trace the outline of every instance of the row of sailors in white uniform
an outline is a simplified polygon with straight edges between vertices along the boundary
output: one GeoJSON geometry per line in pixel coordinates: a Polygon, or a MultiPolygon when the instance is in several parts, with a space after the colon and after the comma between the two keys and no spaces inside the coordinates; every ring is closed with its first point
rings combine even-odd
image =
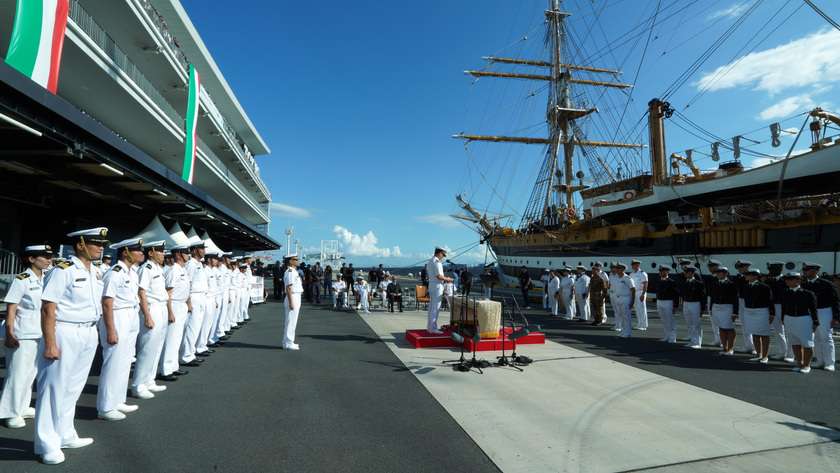
{"type": "Polygon", "coordinates": [[[209,354],[208,344],[214,344],[248,318],[247,311],[250,293],[245,262],[235,271],[226,265],[230,254],[204,255],[204,244],[200,240],[171,249],[176,263],[162,268],[164,241],[144,243],[139,239],[130,239],[113,245],[121,259],[106,272],[94,259],[100,255],[106,243],[107,228],[97,228],[72,233],[67,236],[76,239],[76,249],[84,260],[74,256],[47,273],[53,253],[48,245],[28,246],[22,256],[27,270],[13,279],[7,294],[6,343],[7,374],[0,400],[0,418],[5,418],[10,428],[24,427],[26,418],[35,417],[35,450],[48,465],[65,461],[60,448],[76,448],[90,444],[93,439],[80,439],[73,426],[74,407],[86,382],[98,340],[103,347],[103,361],[97,396],[98,417],[107,420],[120,420],[139,406],[125,404],[131,364],[136,354],[136,364],[131,384],[132,396],[146,400],[167,388],[155,384],[156,376],[187,373],[179,370],[179,365],[198,366],[196,355],[209,354]],[[38,385],[36,407],[31,409],[32,383],[37,378],[38,385]],[[41,334],[42,320],[50,330],[41,334]]]}
{"type": "MultiPolygon", "coordinates": [[[[353,285],[353,292],[358,296],[357,310],[364,310],[365,313],[370,313],[370,301],[377,288],[372,288],[370,284],[364,279],[364,275],[357,275],[356,281],[353,285]]],[[[341,278],[332,281],[333,308],[344,307],[349,307],[349,301],[347,295],[347,285],[341,278]]],[[[386,301],[387,287],[391,282],[389,272],[378,286],[380,296],[383,302],[385,308],[384,301],[386,301]]]]}

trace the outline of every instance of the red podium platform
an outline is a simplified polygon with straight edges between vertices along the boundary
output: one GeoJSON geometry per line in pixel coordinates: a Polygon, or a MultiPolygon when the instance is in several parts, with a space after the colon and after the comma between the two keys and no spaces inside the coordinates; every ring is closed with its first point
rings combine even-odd
{"type": "MultiPolygon", "coordinates": [[[[432,334],[422,329],[416,330],[406,330],[406,340],[416,348],[426,348],[459,347],[458,343],[451,339],[449,330],[443,330],[443,334],[432,334]]],[[[512,331],[509,328],[501,329],[500,337],[493,339],[487,339],[483,338],[478,344],[473,344],[472,339],[465,339],[464,346],[467,351],[500,351],[504,348],[506,350],[513,350],[514,342],[506,337],[512,331]]],[[[516,340],[516,344],[520,345],[529,344],[545,344],[545,334],[538,332],[534,332],[516,340]]]]}

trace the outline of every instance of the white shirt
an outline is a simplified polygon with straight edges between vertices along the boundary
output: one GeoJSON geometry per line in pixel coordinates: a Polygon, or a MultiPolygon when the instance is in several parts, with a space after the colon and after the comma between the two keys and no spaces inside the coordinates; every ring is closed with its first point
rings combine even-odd
{"type": "Polygon", "coordinates": [[[190,282],[189,277],[185,269],[175,262],[165,276],[165,284],[166,288],[171,288],[171,300],[178,302],[186,302],[190,294],[190,282]]]}
{"type": "Polygon", "coordinates": [[[354,290],[362,296],[366,296],[368,293],[370,288],[369,284],[365,281],[363,280],[362,284],[358,283],[354,284],[354,290]]]}
{"type": "Polygon", "coordinates": [[[437,276],[439,275],[443,276],[443,268],[441,263],[437,257],[432,257],[428,264],[429,268],[428,273],[430,295],[442,295],[443,291],[444,281],[438,279],[437,276]]]}
{"type": "Polygon", "coordinates": [[[210,296],[215,296],[217,289],[218,280],[217,279],[217,273],[214,272],[212,267],[208,264],[204,265],[203,269],[207,277],[207,286],[208,284],[207,293],[210,296]]]}
{"type": "Polygon", "coordinates": [[[379,287],[383,294],[387,292],[387,286],[391,283],[387,280],[388,279],[384,280],[379,284],[379,287]]]}
{"type": "Polygon", "coordinates": [[[142,263],[138,271],[139,279],[139,287],[146,292],[146,298],[148,303],[165,303],[169,300],[169,295],[166,290],[166,286],[162,268],[153,261],[149,260],[142,263]]]}
{"type": "Polygon", "coordinates": [[[580,275],[575,282],[575,291],[580,294],[585,293],[588,287],[590,281],[590,277],[584,273],[584,274],[580,275]]]}
{"type": "Polygon", "coordinates": [[[42,335],[40,321],[41,298],[43,289],[43,282],[31,268],[11,279],[4,301],[8,304],[18,304],[14,324],[14,334],[17,339],[39,339],[42,335]]]}
{"type": "Polygon", "coordinates": [[[573,279],[569,276],[562,278],[560,282],[560,286],[564,294],[571,294],[572,291],[574,286],[574,279],[573,279]]]}
{"type": "Polygon", "coordinates": [[[289,267],[284,275],[284,286],[291,286],[292,290],[291,289],[292,294],[299,294],[303,293],[302,281],[298,272],[293,269],[295,268],[289,267]]]}
{"type": "Polygon", "coordinates": [[[226,288],[224,281],[224,277],[220,267],[213,266],[212,271],[216,281],[215,294],[217,296],[221,296],[224,292],[226,288]]]}
{"type": "Polygon", "coordinates": [[[333,282],[332,286],[334,291],[339,292],[343,291],[346,287],[346,285],[342,280],[338,279],[333,282]]]}
{"type": "Polygon", "coordinates": [[[56,312],[56,320],[62,322],[81,323],[98,321],[101,314],[101,300],[104,284],[97,267],[91,263],[90,270],[86,269],[82,261],[75,254],[69,261],[58,265],[45,277],[42,301],[57,303],[56,312]]]}
{"type": "Polygon", "coordinates": [[[551,276],[548,274],[543,274],[540,278],[541,283],[542,281],[543,287],[543,288],[547,289],[548,287],[548,283],[550,282],[551,276]]]}
{"type": "Polygon", "coordinates": [[[631,289],[636,288],[632,278],[631,278],[626,274],[622,277],[615,277],[613,281],[611,288],[615,295],[619,297],[627,297],[631,296],[631,289]]]}
{"type": "Polygon", "coordinates": [[[550,278],[548,285],[548,289],[549,295],[553,297],[553,295],[560,291],[560,280],[561,279],[556,276],[552,277],[554,278],[550,278]]]}
{"type": "Polygon", "coordinates": [[[186,270],[191,282],[191,293],[199,293],[203,294],[207,292],[208,286],[207,276],[201,263],[194,258],[190,258],[185,265],[184,269],[186,270]]]}
{"type": "Polygon", "coordinates": [[[139,278],[136,272],[132,271],[132,267],[127,266],[123,261],[119,261],[111,269],[105,273],[104,278],[103,298],[114,298],[113,309],[129,309],[136,308],[139,303],[138,293],[139,283],[139,278]]]}
{"type": "Polygon", "coordinates": [[[643,282],[648,282],[648,276],[645,272],[640,269],[629,274],[629,275],[633,280],[635,286],[640,292],[643,287],[643,282]]]}

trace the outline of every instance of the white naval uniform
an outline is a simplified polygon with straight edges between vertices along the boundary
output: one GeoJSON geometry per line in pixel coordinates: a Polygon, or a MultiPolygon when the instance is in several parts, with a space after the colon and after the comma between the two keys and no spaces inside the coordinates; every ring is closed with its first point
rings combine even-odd
{"type": "Polygon", "coordinates": [[[151,260],[147,260],[140,267],[138,271],[139,279],[139,288],[145,291],[148,308],[154,327],[150,329],[145,326],[145,319],[142,310],[138,310],[139,332],[137,343],[137,353],[131,388],[134,394],[146,391],[155,384],[155,378],[160,360],[169,322],[167,302],[169,298],[166,288],[165,279],[161,267],[151,260]]]}
{"type": "Polygon", "coordinates": [[[569,320],[574,318],[576,314],[576,309],[574,299],[574,290],[575,280],[570,276],[562,278],[560,282],[560,291],[563,302],[566,308],[566,315],[563,319],[569,320]]]}
{"type": "Polygon", "coordinates": [[[588,288],[590,280],[590,277],[584,273],[578,277],[574,284],[574,291],[580,313],[579,318],[586,321],[590,320],[591,311],[589,302],[590,300],[588,288]]]}
{"type": "Polygon", "coordinates": [[[236,319],[236,309],[239,303],[238,284],[239,271],[234,269],[229,271],[230,273],[228,280],[228,293],[230,301],[227,311],[226,318],[227,316],[226,331],[230,331],[232,327],[237,326],[236,319]]]}
{"type": "Polygon", "coordinates": [[[107,297],[113,299],[113,323],[119,341],[113,345],[108,343],[106,326],[103,317],[99,322],[99,335],[103,361],[97,393],[97,411],[108,412],[116,409],[117,405],[125,403],[132,360],[139,332],[138,301],[139,275],[122,261],[118,261],[104,276],[103,302],[107,297]]]}
{"type": "Polygon", "coordinates": [[[644,329],[648,329],[648,320],[646,302],[645,300],[638,300],[642,296],[641,292],[643,287],[643,283],[648,283],[648,275],[640,269],[629,274],[629,275],[633,280],[635,288],[637,289],[636,294],[636,300],[634,304],[635,313],[638,320],[638,324],[635,328],[644,329]]]}
{"type": "Polygon", "coordinates": [[[550,303],[551,311],[551,315],[558,316],[559,301],[557,296],[560,291],[560,278],[555,275],[555,276],[551,278],[548,284],[547,290],[550,303]]]}
{"type": "Polygon", "coordinates": [[[354,290],[359,294],[361,306],[365,313],[369,313],[369,299],[370,286],[367,282],[363,280],[361,284],[358,283],[354,284],[354,290]]]}
{"type": "Polygon", "coordinates": [[[254,283],[254,279],[252,271],[250,264],[246,268],[245,290],[246,296],[245,301],[243,307],[243,320],[249,320],[249,308],[251,297],[251,288],[254,283]]]}
{"type": "Polygon", "coordinates": [[[552,307],[549,298],[550,297],[548,289],[548,284],[551,278],[549,274],[543,274],[540,278],[542,285],[543,290],[542,303],[544,309],[552,307]]]}
{"type": "Polygon", "coordinates": [[[632,291],[635,287],[633,280],[626,274],[621,277],[616,276],[614,279],[614,285],[610,287],[613,289],[613,298],[612,303],[617,321],[620,321],[622,330],[620,336],[626,338],[631,336],[632,326],[630,319],[630,305],[632,297],[632,291]]]}
{"type": "MultiPolygon", "coordinates": [[[[772,323],[772,329],[775,335],[778,349],[778,354],[786,358],[793,358],[794,356],[792,344],[788,343],[785,326],[782,320],[782,304],[775,304],[775,316],[772,323]]],[[[782,275],[776,277],[777,280],[783,277],[782,275]]]]}
{"type": "Polygon", "coordinates": [[[428,264],[429,284],[429,292],[428,296],[430,300],[427,318],[427,332],[438,331],[437,322],[444,291],[444,282],[436,277],[439,275],[443,276],[443,268],[441,263],[437,257],[432,257],[428,264]]]}
{"type": "Polygon", "coordinates": [[[159,364],[159,374],[164,375],[170,375],[179,369],[179,353],[184,334],[184,327],[188,317],[187,301],[190,296],[190,281],[185,269],[175,262],[165,276],[165,285],[167,289],[171,289],[170,295],[171,299],[170,303],[175,322],[169,323],[165,333],[161,358],[159,364]]]}
{"type": "Polygon", "coordinates": [[[203,266],[207,277],[208,287],[205,296],[205,312],[196,342],[195,347],[196,353],[204,353],[208,351],[207,343],[210,337],[210,331],[215,321],[216,314],[219,307],[217,307],[218,303],[216,298],[218,279],[218,273],[213,270],[216,269],[208,264],[203,266]]]}
{"type": "MultiPolygon", "coordinates": [[[[615,319],[616,320],[613,326],[613,330],[619,331],[623,330],[623,319],[617,316],[617,310],[615,307],[615,285],[617,284],[618,278],[614,273],[610,273],[608,277],[609,285],[609,295],[615,319]]],[[[606,311],[604,309],[605,321],[607,320],[606,311]]]]}
{"type": "Polygon", "coordinates": [[[388,310],[387,286],[391,283],[386,279],[385,279],[379,284],[379,288],[381,292],[381,305],[384,310],[388,310]]]}
{"type": "Polygon", "coordinates": [[[300,309],[301,295],[303,292],[303,287],[301,279],[298,273],[290,266],[284,274],[284,284],[287,288],[291,286],[291,301],[294,306],[294,310],[290,308],[289,294],[287,293],[284,300],[285,316],[285,322],[284,337],[282,343],[282,348],[291,348],[294,344],[296,327],[300,309]]]}
{"type": "Polygon", "coordinates": [[[180,362],[187,363],[195,359],[195,348],[205,313],[207,301],[206,295],[208,287],[207,276],[201,263],[194,258],[190,258],[186,263],[184,267],[190,279],[191,284],[190,291],[190,303],[192,311],[188,315],[184,330],[184,334],[180,350],[180,362]]]}
{"type": "Polygon", "coordinates": [[[344,301],[346,297],[346,293],[342,292],[346,289],[346,285],[342,279],[337,279],[332,282],[333,308],[345,306],[344,301]]]}
{"type": "Polygon", "coordinates": [[[744,343],[744,350],[752,351],[752,352],[756,351],[752,337],[752,334],[746,330],[746,323],[744,319],[745,313],[746,315],[745,299],[739,296],[739,308],[738,317],[741,327],[742,336],[744,343]]]}
{"type": "Polygon", "coordinates": [[[237,322],[244,322],[247,318],[247,308],[250,301],[250,279],[247,274],[247,270],[243,274],[240,269],[239,285],[239,292],[240,296],[237,317],[237,322]]]}
{"type": "Polygon", "coordinates": [[[214,326],[211,331],[210,343],[216,343],[219,341],[220,337],[224,336],[226,319],[226,314],[228,302],[228,286],[229,270],[226,266],[222,264],[217,269],[219,272],[217,288],[217,300],[219,303],[218,315],[214,326]]]}
{"type": "Polygon", "coordinates": [[[2,392],[0,396],[0,419],[22,417],[24,411],[30,407],[33,383],[36,377],[38,364],[37,359],[38,345],[42,335],[40,323],[41,296],[44,282],[30,269],[16,276],[11,281],[4,302],[18,305],[13,324],[14,334],[20,343],[18,348],[5,348],[7,370],[2,392]]]}
{"type": "MultiPolygon", "coordinates": [[[[79,437],[73,424],[76,404],[86,383],[96,350],[97,342],[96,324],[101,314],[101,298],[104,285],[98,267],[91,262],[89,271],[78,257],[72,256],[69,261],[58,265],[45,277],[42,301],[56,303],[55,343],[61,352],[59,360],[48,360],[42,356],[38,357],[37,389],[34,452],[41,455],[57,451],[64,445],[77,441],[79,437]]],[[[46,347],[43,337],[38,346],[38,352],[43,354],[46,347]]]]}

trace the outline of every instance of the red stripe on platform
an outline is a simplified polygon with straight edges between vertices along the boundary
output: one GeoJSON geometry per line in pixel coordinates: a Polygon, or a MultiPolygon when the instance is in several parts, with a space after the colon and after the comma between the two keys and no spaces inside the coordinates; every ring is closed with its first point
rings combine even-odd
{"type": "MultiPolygon", "coordinates": [[[[445,330],[443,334],[432,334],[425,330],[421,329],[417,330],[406,330],[406,340],[416,348],[442,348],[447,347],[458,348],[459,346],[450,336],[450,332],[445,330]]],[[[491,351],[512,350],[514,346],[514,342],[506,338],[511,329],[503,329],[500,337],[495,339],[482,339],[479,343],[474,345],[471,339],[466,339],[464,343],[465,349],[469,351],[491,351]]],[[[535,332],[516,340],[516,344],[520,345],[529,344],[545,344],[545,336],[543,333],[535,332]]]]}

